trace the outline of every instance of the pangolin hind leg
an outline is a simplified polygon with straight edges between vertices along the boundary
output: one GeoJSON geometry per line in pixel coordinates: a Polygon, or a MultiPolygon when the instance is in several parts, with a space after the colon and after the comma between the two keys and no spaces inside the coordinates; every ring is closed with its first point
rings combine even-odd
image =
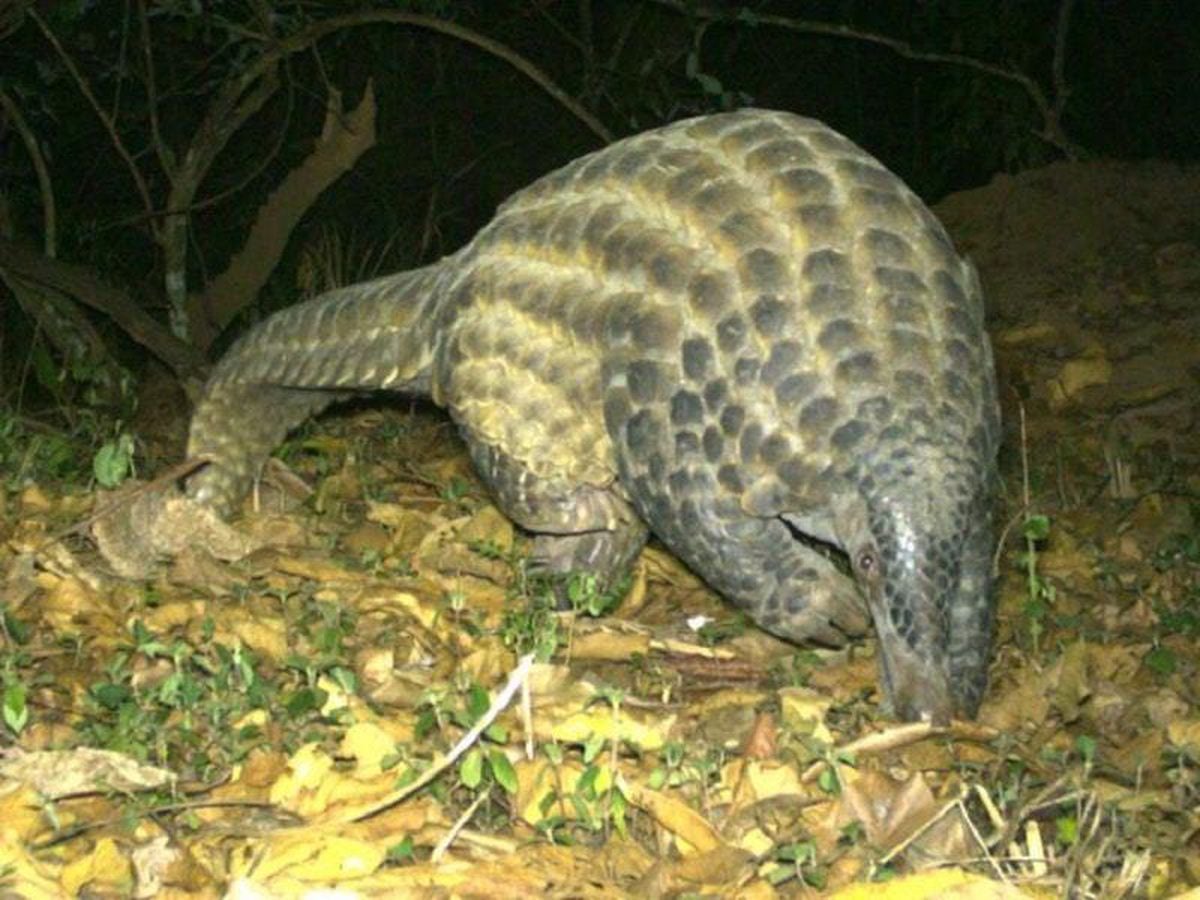
{"type": "Polygon", "coordinates": [[[647,540],[648,532],[630,505],[611,487],[599,487],[536,475],[517,460],[494,447],[473,439],[469,431],[464,430],[474,464],[492,491],[500,508],[517,524],[534,535],[530,564],[534,571],[548,574],[591,573],[597,576],[602,587],[612,586],[627,572],[647,540]]]}

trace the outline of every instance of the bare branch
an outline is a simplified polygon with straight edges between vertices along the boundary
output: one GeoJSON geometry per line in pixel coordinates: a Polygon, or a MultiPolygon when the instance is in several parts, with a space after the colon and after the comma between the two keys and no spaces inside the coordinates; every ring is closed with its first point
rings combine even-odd
{"type": "Polygon", "coordinates": [[[374,10],[334,17],[317,23],[303,31],[285,38],[262,58],[264,65],[274,54],[276,58],[303,50],[321,38],[336,31],[354,27],[382,23],[402,25],[434,31],[473,45],[502,60],[525,75],[570,112],[606,143],[613,141],[613,135],[599,120],[560,87],[542,70],[508,46],[458,24],[428,16],[385,10],[374,10]]]}
{"type": "Polygon", "coordinates": [[[165,363],[180,379],[203,372],[208,364],[199,350],[175,338],[124,291],[107,284],[86,267],[51,259],[5,238],[0,238],[0,267],[9,269],[21,277],[62,292],[108,316],[133,339],[165,363]]]}
{"type": "MultiPolygon", "coordinates": [[[[883,47],[906,59],[964,67],[1017,85],[1025,92],[1042,117],[1042,129],[1035,133],[1070,159],[1079,159],[1083,154],[1082,149],[1067,137],[1061,125],[1060,116],[1065,99],[1061,94],[1052,102],[1037,82],[1026,73],[957,53],[918,50],[906,42],[892,37],[839,24],[757,13],[753,17],[754,23],[797,32],[858,41],[883,47]]],[[[730,13],[714,7],[691,7],[680,0],[651,0],[656,3],[679,13],[709,21],[727,24],[746,25],[738,12],[730,13]]],[[[1059,41],[1065,43],[1066,26],[1072,0],[1064,0],[1059,17],[1059,41]]],[[[1056,45],[1056,62],[1061,56],[1056,45]]]]}
{"type": "Polygon", "coordinates": [[[1056,28],[1055,43],[1052,67],[1052,78],[1054,86],[1055,101],[1054,109],[1057,122],[1060,118],[1070,91],[1065,79],[1065,52],[1071,14],[1074,0],[1064,0],[1060,5],[1056,28]]]}
{"type": "Polygon", "coordinates": [[[27,10],[28,15],[38,26],[48,41],[52,45],[75,81],[81,92],[105,127],[116,150],[126,164],[146,211],[152,213],[153,205],[148,188],[135,162],[123,142],[111,118],[100,106],[88,83],[56,37],[32,5],[27,10]]]}
{"type": "Polygon", "coordinates": [[[148,21],[146,13],[144,0],[137,0],[137,14],[144,61],[147,93],[147,103],[152,141],[156,154],[165,173],[170,177],[174,171],[173,158],[170,148],[163,139],[160,128],[155,68],[148,21]]]}
{"type": "Polygon", "coordinates": [[[308,158],[288,174],[272,192],[260,210],[246,239],[223,273],[211,282],[202,293],[189,296],[189,320],[193,327],[193,341],[203,347],[208,345],[245,305],[253,300],[282,255],[289,237],[307,209],[326,188],[354,166],[360,156],[376,143],[376,102],[372,84],[369,80],[358,107],[344,116],[340,92],[331,89],[327,99],[326,119],[321,135],[308,158]]]}
{"type": "Polygon", "coordinates": [[[21,110],[0,86],[0,104],[13,126],[21,137],[32,162],[38,181],[43,213],[43,246],[45,255],[52,258],[56,256],[56,201],[50,174],[36,137],[25,118],[21,110]]]}

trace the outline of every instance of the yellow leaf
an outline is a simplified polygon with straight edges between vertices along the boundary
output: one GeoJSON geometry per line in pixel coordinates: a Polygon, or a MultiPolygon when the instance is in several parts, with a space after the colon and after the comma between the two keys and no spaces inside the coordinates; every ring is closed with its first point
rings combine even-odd
{"type": "Polygon", "coordinates": [[[481,508],[459,529],[458,536],[459,540],[465,543],[480,541],[490,542],[502,549],[506,550],[512,547],[514,531],[512,523],[493,506],[487,505],[481,508]]]}
{"type": "Polygon", "coordinates": [[[1193,758],[1200,757],[1200,717],[1173,721],[1167,725],[1167,735],[1170,742],[1193,758]]]}
{"type": "Polygon", "coordinates": [[[321,709],[322,714],[328,717],[336,713],[356,705],[357,697],[351,693],[346,691],[342,685],[327,676],[323,676],[318,679],[317,686],[326,693],[326,700],[321,709]]]}
{"type": "Polygon", "coordinates": [[[755,802],[772,798],[801,796],[808,793],[800,781],[800,773],[790,764],[769,760],[751,760],[745,767],[744,774],[752,790],[755,802]]]}
{"type": "Polygon", "coordinates": [[[353,725],[348,729],[340,745],[342,755],[354,758],[357,762],[355,773],[358,777],[375,777],[382,773],[382,763],[396,751],[396,741],[390,734],[377,724],[369,722],[361,722],[353,725]]]}
{"type": "Polygon", "coordinates": [[[939,898],[952,898],[960,900],[1014,900],[1031,896],[1014,887],[956,869],[943,869],[900,878],[883,883],[857,884],[832,894],[833,900],[919,900],[939,898]]]}
{"type": "Polygon", "coordinates": [[[308,858],[287,868],[283,873],[291,877],[307,881],[328,881],[360,878],[371,874],[379,868],[386,856],[386,848],[373,843],[340,836],[320,837],[307,846],[314,852],[308,858]]]}
{"type": "Polygon", "coordinates": [[[567,798],[573,791],[583,768],[573,762],[565,762],[557,767],[543,759],[532,760],[520,760],[514,766],[517,776],[518,788],[515,800],[515,807],[522,818],[531,825],[536,825],[548,815],[574,818],[574,806],[567,798]],[[560,801],[549,805],[546,799],[552,794],[557,794],[560,801]]]}
{"type": "Polygon", "coordinates": [[[9,784],[0,796],[0,820],[4,825],[3,833],[0,837],[0,846],[9,841],[28,840],[46,830],[47,824],[42,812],[44,801],[39,794],[32,786],[9,784]]]}
{"type": "Polygon", "coordinates": [[[276,663],[282,662],[291,650],[287,640],[288,629],[282,617],[265,614],[261,608],[252,609],[232,607],[223,608],[213,639],[221,643],[239,643],[276,663]]]}
{"type": "Polygon", "coordinates": [[[103,838],[97,842],[92,852],[64,867],[61,881],[69,896],[78,896],[86,885],[91,893],[105,894],[107,889],[123,894],[127,893],[133,882],[132,870],[129,862],[111,838],[103,838]]]}
{"type": "Polygon", "coordinates": [[[835,743],[833,737],[825,723],[825,718],[832,703],[831,697],[803,687],[782,688],[778,693],[781,705],[781,719],[784,725],[798,734],[809,735],[827,745],[835,743]]]}
{"type": "Polygon", "coordinates": [[[608,629],[599,629],[575,635],[571,644],[571,656],[575,659],[626,661],[637,655],[645,655],[650,652],[650,634],[628,633],[617,633],[608,629]]]}
{"type": "Polygon", "coordinates": [[[302,793],[313,791],[333,768],[333,760],[319,748],[318,744],[314,742],[303,746],[292,755],[288,762],[287,772],[279,778],[271,788],[269,796],[271,802],[290,808],[302,793]]]}
{"type": "Polygon", "coordinates": [[[24,900],[52,900],[64,896],[64,886],[48,875],[49,868],[41,864],[28,853],[11,830],[7,829],[0,836],[0,871],[6,873],[8,882],[20,886],[20,893],[11,896],[18,896],[24,900]]]}
{"type": "Polygon", "coordinates": [[[616,738],[642,750],[658,750],[665,744],[665,738],[674,722],[673,716],[658,720],[651,725],[645,725],[631,718],[624,712],[617,718],[608,709],[594,712],[580,712],[570,716],[551,727],[551,733],[555,740],[565,743],[583,743],[595,737],[600,737],[607,741],[616,738]]]}

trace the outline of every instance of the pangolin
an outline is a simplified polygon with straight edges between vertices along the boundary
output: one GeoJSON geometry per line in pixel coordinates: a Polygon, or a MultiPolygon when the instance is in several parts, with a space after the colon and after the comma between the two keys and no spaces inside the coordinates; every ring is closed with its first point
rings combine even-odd
{"type": "Polygon", "coordinates": [[[610,579],[629,568],[651,532],[707,582],[767,630],[786,639],[836,644],[874,624],[884,698],[898,717],[939,721],[974,714],[985,688],[992,627],[990,497],[1000,430],[994,371],[978,278],[925,205],[894,175],[851,141],[817,121],[784,112],[747,109],[682,121],[630,137],[565,165],[512,196],[467,246],[431,265],[335,290],[272,316],[240,338],[211,375],[192,421],[188,453],[212,458],[186,485],[192,499],[232,514],[262,461],[292,428],[334,400],[365,390],[427,394],[451,415],[502,511],[533,536],[532,559],[550,571],[592,571],[610,579]]]}

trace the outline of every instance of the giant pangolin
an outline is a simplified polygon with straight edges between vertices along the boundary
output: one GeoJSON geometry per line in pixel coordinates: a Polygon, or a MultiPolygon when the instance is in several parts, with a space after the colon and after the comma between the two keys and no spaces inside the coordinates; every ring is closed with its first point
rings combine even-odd
{"type": "Polygon", "coordinates": [[[216,367],[193,418],[188,452],[212,458],[186,485],[191,497],[227,515],[235,509],[265,456],[301,421],[347,393],[380,389],[427,394],[450,412],[501,509],[534,537],[532,557],[551,570],[589,570],[610,575],[628,569],[651,532],[717,590],[777,636],[837,644],[872,622],[878,638],[882,687],[895,715],[936,720],[975,713],[985,686],[991,631],[989,494],[999,433],[994,371],[977,276],[921,201],[869,154],[819,122],[783,112],[744,110],[683,121],[623,140],[566,165],[512,196],[469,244],[435,264],[330,292],[269,318],[242,338],[216,367]],[[850,577],[830,561],[830,546],[846,553],[850,577]]]}

